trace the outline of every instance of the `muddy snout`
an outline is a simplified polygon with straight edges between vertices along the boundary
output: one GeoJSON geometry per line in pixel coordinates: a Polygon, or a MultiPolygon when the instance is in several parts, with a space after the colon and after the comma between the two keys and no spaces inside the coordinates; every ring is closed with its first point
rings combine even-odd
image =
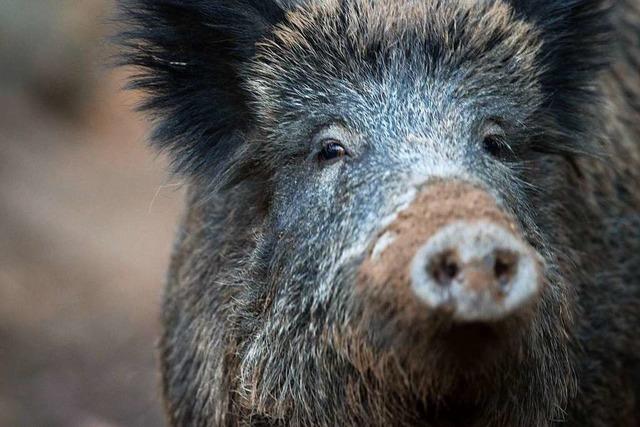
{"type": "Polygon", "coordinates": [[[393,296],[397,303],[407,305],[409,310],[421,310],[446,313],[455,320],[472,322],[499,320],[532,305],[538,298],[542,283],[541,270],[541,258],[524,239],[515,222],[501,209],[487,192],[464,183],[451,182],[432,184],[418,194],[409,207],[399,213],[396,219],[379,235],[361,269],[361,284],[380,295],[393,296]]]}
{"type": "Polygon", "coordinates": [[[530,250],[509,231],[491,222],[485,221],[470,221],[460,220],[445,226],[435,234],[417,251],[410,264],[410,277],[411,287],[415,294],[430,307],[443,309],[452,311],[455,318],[469,321],[499,319],[538,295],[539,279],[535,259],[530,250]]]}

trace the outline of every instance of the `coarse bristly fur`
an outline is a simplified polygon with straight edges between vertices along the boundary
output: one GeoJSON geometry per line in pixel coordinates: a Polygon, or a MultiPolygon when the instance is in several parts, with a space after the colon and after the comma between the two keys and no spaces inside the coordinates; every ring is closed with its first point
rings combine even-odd
{"type": "Polygon", "coordinates": [[[156,122],[152,143],[168,153],[189,187],[187,208],[173,256],[165,295],[160,353],[166,409],[171,425],[264,425],[633,426],[640,424],[640,95],[640,2],[636,0],[289,0],[120,0],[122,63],[136,68],[130,86],[148,93],[142,107],[156,122]],[[545,287],[531,317],[525,324],[506,321],[498,326],[510,339],[489,358],[451,354],[441,338],[453,327],[442,319],[415,326],[402,308],[356,288],[358,269],[374,237],[413,186],[433,179],[465,180],[491,194],[504,210],[516,218],[528,242],[544,260],[545,287]],[[329,163],[318,160],[326,140],[340,140],[347,150],[344,158],[329,163]],[[482,128],[489,120],[503,131],[489,152],[483,144],[482,128]]]}

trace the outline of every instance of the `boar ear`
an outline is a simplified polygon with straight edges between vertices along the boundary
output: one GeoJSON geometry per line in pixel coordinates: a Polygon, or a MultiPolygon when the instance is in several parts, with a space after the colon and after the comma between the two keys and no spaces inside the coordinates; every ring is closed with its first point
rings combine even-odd
{"type": "Polygon", "coordinates": [[[612,33],[611,4],[610,0],[509,0],[517,15],[535,25],[540,31],[543,45],[541,53],[540,62],[544,70],[542,77],[542,85],[547,97],[551,114],[562,121],[561,125],[569,132],[581,131],[585,121],[581,114],[585,106],[593,105],[597,95],[595,82],[600,73],[610,62],[612,33]]]}
{"type": "Polygon", "coordinates": [[[240,68],[254,55],[256,42],[266,35],[275,24],[284,19],[285,12],[275,0],[119,0],[120,12],[119,22],[124,29],[115,40],[124,49],[119,65],[132,66],[138,71],[131,78],[128,87],[141,90],[147,95],[140,109],[150,113],[155,123],[151,142],[159,149],[169,151],[177,172],[195,176],[210,175],[212,179],[220,179],[243,149],[243,135],[253,124],[246,94],[241,81],[240,68]]]}

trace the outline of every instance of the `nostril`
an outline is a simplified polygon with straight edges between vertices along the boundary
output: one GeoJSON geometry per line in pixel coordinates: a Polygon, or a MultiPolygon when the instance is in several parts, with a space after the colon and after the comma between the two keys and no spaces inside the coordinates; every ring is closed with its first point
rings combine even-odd
{"type": "Polygon", "coordinates": [[[495,260],[493,270],[494,270],[494,274],[501,286],[507,286],[517,273],[518,255],[512,251],[506,250],[497,250],[495,254],[495,260]]]}
{"type": "Polygon", "coordinates": [[[440,286],[448,286],[458,275],[460,271],[460,265],[458,256],[456,252],[452,250],[449,250],[434,256],[428,267],[428,272],[440,286]]]}

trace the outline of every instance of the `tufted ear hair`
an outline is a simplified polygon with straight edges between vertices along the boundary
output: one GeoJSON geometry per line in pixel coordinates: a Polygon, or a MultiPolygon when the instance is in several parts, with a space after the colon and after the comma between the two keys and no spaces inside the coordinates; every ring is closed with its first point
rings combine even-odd
{"type": "Polygon", "coordinates": [[[285,11],[277,0],[120,0],[120,23],[124,29],[115,40],[123,49],[120,65],[132,66],[138,71],[131,78],[128,88],[141,89],[147,96],[140,109],[150,113],[155,123],[151,142],[160,149],[170,151],[176,172],[194,176],[206,176],[212,180],[220,180],[242,152],[245,132],[252,127],[253,119],[243,87],[240,69],[254,55],[256,42],[266,35],[274,25],[284,19],[285,11]]]}
{"type": "Polygon", "coordinates": [[[598,95],[596,81],[601,71],[609,65],[612,53],[612,10],[611,0],[507,0],[513,7],[518,16],[534,24],[540,31],[543,42],[540,61],[543,70],[542,77],[542,87],[547,99],[547,111],[558,121],[560,126],[570,135],[580,135],[586,131],[585,126],[589,121],[584,116],[598,99],[598,95]]]}

